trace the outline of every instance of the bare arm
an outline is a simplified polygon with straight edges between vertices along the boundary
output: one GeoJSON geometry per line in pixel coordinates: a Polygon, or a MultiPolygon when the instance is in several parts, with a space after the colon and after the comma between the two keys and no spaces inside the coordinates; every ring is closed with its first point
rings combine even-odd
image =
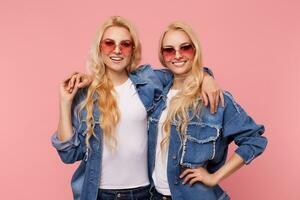
{"type": "MultiPolygon", "coordinates": [[[[217,111],[220,99],[223,107],[224,107],[224,97],[223,92],[221,88],[215,79],[210,74],[205,71],[204,73],[204,77],[202,86],[201,91],[202,89],[202,94],[204,105],[208,107],[209,104],[211,113],[215,113],[217,111]]],[[[74,89],[75,85],[75,81],[74,81],[76,77],[78,78],[79,76],[79,81],[77,87],[80,88],[88,87],[92,82],[92,78],[90,75],[77,72],[75,72],[66,82],[66,87],[65,89],[71,93],[74,89]]],[[[160,77],[159,74],[158,77],[160,77]]],[[[155,70],[158,71],[160,70],[155,70]]]]}
{"type": "Polygon", "coordinates": [[[71,115],[71,108],[72,102],[76,93],[78,90],[78,86],[80,79],[80,77],[75,74],[72,74],[71,76],[62,83],[60,85],[60,90],[59,111],[59,121],[57,131],[57,136],[60,141],[65,141],[70,139],[73,135],[73,131],[71,115]],[[73,89],[70,91],[69,87],[70,83],[74,85],[73,89]]]}
{"type": "Polygon", "coordinates": [[[215,178],[216,176],[217,183],[218,183],[232,174],[242,167],[245,164],[244,161],[238,154],[234,153],[230,159],[217,171],[214,174],[215,178]]]}
{"type": "Polygon", "coordinates": [[[193,169],[186,169],[180,176],[180,178],[184,178],[182,184],[189,182],[190,186],[197,182],[201,182],[206,185],[211,187],[216,185],[222,180],[226,178],[242,167],[245,164],[243,160],[238,154],[234,153],[232,157],[217,171],[215,173],[211,174],[204,168],[201,167],[193,169]]]}

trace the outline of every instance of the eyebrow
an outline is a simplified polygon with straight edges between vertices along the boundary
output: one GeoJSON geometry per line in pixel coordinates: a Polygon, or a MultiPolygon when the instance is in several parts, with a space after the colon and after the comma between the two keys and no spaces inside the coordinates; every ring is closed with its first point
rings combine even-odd
{"type": "MultiPolygon", "coordinates": [[[[181,44],[180,43],[180,47],[184,45],[191,45],[193,44],[189,42],[185,42],[181,44]]],[[[170,47],[174,48],[174,46],[172,45],[164,45],[166,46],[162,46],[162,48],[166,48],[170,47]]]]}
{"type": "MultiPolygon", "coordinates": [[[[116,41],[113,39],[109,38],[105,38],[102,40],[109,40],[116,41]]],[[[123,41],[128,41],[132,42],[132,40],[130,39],[126,39],[124,40],[120,40],[123,41]]]]}

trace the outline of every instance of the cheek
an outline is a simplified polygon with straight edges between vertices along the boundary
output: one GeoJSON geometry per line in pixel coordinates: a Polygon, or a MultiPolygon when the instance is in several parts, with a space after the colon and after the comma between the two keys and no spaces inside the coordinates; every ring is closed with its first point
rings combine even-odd
{"type": "Polygon", "coordinates": [[[186,64],[188,69],[190,70],[191,69],[194,62],[194,55],[193,54],[190,56],[186,58],[188,58],[188,62],[186,64]]]}
{"type": "Polygon", "coordinates": [[[168,55],[168,53],[164,53],[162,56],[162,57],[165,62],[165,63],[170,61],[175,57],[173,53],[169,53],[168,55]]]}
{"type": "Polygon", "coordinates": [[[164,66],[171,70],[173,66],[172,61],[170,60],[165,60],[165,65],[167,66],[164,66]]]}
{"type": "Polygon", "coordinates": [[[188,58],[192,63],[193,61],[195,56],[194,52],[190,52],[190,53],[185,56],[188,58]]]}
{"type": "Polygon", "coordinates": [[[103,62],[107,62],[109,58],[109,55],[106,53],[102,51],[100,54],[100,56],[103,61],[103,62]]]}
{"type": "Polygon", "coordinates": [[[133,54],[131,53],[133,52],[129,52],[125,53],[124,51],[123,55],[125,59],[125,60],[129,62],[131,59],[133,54]]]}
{"type": "Polygon", "coordinates": [[[100,50],[101,54],[108,54],[113,51],[107,47],[101,48],[100,46],[100,50]]]}
{"type": "Polygon", "coordinates": [[[122,48],[122,54],[125,56],[129,56],[130,58],[133,52],[132,51],[132,50],[133,49],[124,48],[123,50],[122,48]]]}

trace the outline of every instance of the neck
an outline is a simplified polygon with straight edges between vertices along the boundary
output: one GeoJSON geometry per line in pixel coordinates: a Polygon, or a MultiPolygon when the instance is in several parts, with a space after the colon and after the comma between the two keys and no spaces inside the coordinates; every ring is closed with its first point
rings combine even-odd
{"type": "Polygon", "coordinates": [[[106,72],[109,78],[112,82],[114,86],[117,86],[122,84],[127,81],[128,77],[128,74],[126,70],[120,71],[107,70],[106,72]]]}
{"type": "Polygon", "coordinates": [[[181,75],[177,74],[174,74],[174,81],[172,87],[174,89],[178,90],[182,89],[184,82],[189,75],[189,73],[185,73],[187,74],[179,74],[181,75]]]}

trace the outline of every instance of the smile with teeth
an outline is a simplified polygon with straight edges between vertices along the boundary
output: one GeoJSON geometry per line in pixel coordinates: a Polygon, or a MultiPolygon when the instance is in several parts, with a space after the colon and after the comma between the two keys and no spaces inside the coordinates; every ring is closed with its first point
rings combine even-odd
{"type": "Polygon", "coordinates": [[[178,67],[182,66],[188,61],[173,61],[172,64],[178,67]]]}
{"type": "Polygon", "coordinates": [[[123,60],[123,58],[122,57],[118,57],[112,56],[109,58],[113,61],[114,61],[118,62],[123,60]]]}

